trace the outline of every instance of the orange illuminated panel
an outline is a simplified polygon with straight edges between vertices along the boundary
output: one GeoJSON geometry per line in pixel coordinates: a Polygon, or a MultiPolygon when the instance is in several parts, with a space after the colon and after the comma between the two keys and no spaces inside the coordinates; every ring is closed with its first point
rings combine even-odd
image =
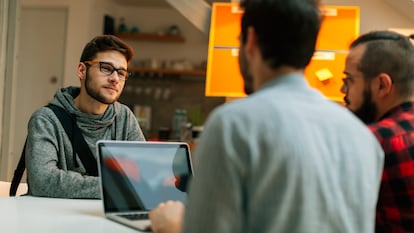
{"type": "Polygon", "coordinates": [[[344,76],[343,72],[345,63],[346,53],[322,52],[322,55],[317,51],[305,71],[305,75],[308,82],[311,86],[317,89],[330,99],[339,102],[343,102],[344,95],[340,91],[342,84],[342,79],[344,76]]]}
{"type": "Polygon", "coordinates": [[[245,96],[244,90],[243,86],[244,86],[242,77],[239,71],[238,60],[238,49],[214,49],[209,52],[209,61],[207,70],[206,87],[206,96],[220,96],[237,97],[241,97],[245,96]]]}
{"type": "Polygon", "coordinates": [[[351,42],[356,39],[359,34],[359,16],[359,7],[345,6],[325,6],[321,9],[324,18],[322,23],[317,42],[316,46],[316,50],[347,50],[351,42]]]}
{"type": "MultiPolygon", "coordinates": [[[[359,7],[349,6],[323,6],[321,9],[324,19],[322,23],[316,47],[317,50],[347,50],[349,45],[359,34],[359,16],[359,7]]],[[[242,12],[237,3],[215,3],[213,5],[211,26],[214,30],[209,31],[211,32],[210,38],[214,46],[224,46],[235,47],[239,46],[240,22],[241,22],[242,12]]]]}
{"type": "Polygon", "coordinates": [[[239,46],[240,23],[241,21],[242,12],[239,7],[239,4],[233,3],[214,3],[213,5],[211,25],[212,30],[210,30],[210,38],[211,42],[214,46],[237,47],[239,46]]]}
{"type": "MultiPolygon", "coordinates": [[[[343,94],[339,92],[342,84],[342,73],[346,55],[349,45],[359,34],[359,7],[349,6],[322,6],[322,10],[324,17],[318,37],[316,46],[317,54],[324,53],[333,54],[333,56],[321,57],[315,56],[305,71],[307,78],[311,86],[319,90],[330,99],[341,102],[343,101],[343,94]]],[[[239,72],[238,61],[236,52],[239,45],[240,23],[242,12],[239,8],[237,3],[213,3],[209,37],[207,70],[206,81],[206,96],[214,96],[241,97],[246,96],[243,87],[243,81],[239,72]]]]}

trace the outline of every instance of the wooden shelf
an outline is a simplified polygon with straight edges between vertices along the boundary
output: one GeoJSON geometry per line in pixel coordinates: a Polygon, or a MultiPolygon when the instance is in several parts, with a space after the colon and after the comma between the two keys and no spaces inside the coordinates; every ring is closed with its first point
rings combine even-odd
{"type": "Polygon", "coordinates": [[[177,35],[161,35],[157,34],[141,33],[129,33],[125,32],[127,33],[118,33],[114,35],[122,39],[135,40],[149,41],[164,42],[173,42],[182,43],[186,40],[181,36],[177,35]]]}
{"type": "Polygon", "coordinates": [[[167,74],[176,75],[195,76],[205,76],[206,74],[206,70],[199,69],[187,70],[166,69],[160,68],[137,67],[136,67],[129,67],[129,71],[136,73],[136,72],[141,73],[148,73],[167,74]]]}

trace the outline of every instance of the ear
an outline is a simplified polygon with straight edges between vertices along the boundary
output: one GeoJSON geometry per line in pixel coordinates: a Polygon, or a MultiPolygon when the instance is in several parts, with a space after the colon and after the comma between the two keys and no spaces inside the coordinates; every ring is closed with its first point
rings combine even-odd
{"type": "Polygon", "coordinates": [[[254,53],[254,52],[258,47],[257,40],[257,36],[254,28],[250,26],[247,29],[246,37],[247,35],[245,46],[244,46],[246,54],[250,55],[254,53]]]}
{"type": "Polygon", "coordinates": [[[393,83],[392,79],[388,74],[384,73],[380,73],[377,78],[378,81],[376,85],[379,97],[385,97],[389,95],[392,91],[393,87],[393,83]]]}
{"type": "Polygon", "coordinates": [[[82,62],[81,61],[78,65],[77,70],[77,75],[81,80],[85,78],[86,76],[87,68],[86,70],[86,65],[82,62]]]}

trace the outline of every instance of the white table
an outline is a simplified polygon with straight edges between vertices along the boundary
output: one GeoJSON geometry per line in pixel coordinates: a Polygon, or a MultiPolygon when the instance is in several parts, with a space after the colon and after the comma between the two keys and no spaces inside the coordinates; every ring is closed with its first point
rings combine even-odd
{"type": "Polygon", "coordinates": [[[133,229],[104,218],[101,200],[95,200],[65,199],[47,198],[43,198],[28,196],[22,196],[20,197],[0,197],[0,232],[5,233],[88,233],[133,233],[140,232],[133,229]]]}

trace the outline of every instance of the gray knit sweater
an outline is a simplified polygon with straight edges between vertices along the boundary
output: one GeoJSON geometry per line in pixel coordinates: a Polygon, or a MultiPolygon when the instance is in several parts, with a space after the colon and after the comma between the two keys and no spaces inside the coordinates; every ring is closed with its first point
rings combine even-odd
{"type": "MultiPolygon", "coordinates": [[[[88,176],[79,158],[76,156],[77,164],[74,160],[71,142],[60,122],[52,110],[46,107],[42,107],[33,113],[29,121],[28,128],[28,137],[26,151],[27,180],[30,195],[38,196],[64,198],[100,198],[99,182],[97,177],[88,176]]],[[[50,103],[60,106],[76,117],[77,123],[92,152],[96,156],[95,143],[101,139],[130,140],[136,140],[141,141],[145,139],[136,119],[130,109],[126,106],[117,102],[110,105],[103,115],[92,115],[81,112],[74,104],[74,98],[79,94],[80,90],[77,86],[59,89],[50,103]]]]}

